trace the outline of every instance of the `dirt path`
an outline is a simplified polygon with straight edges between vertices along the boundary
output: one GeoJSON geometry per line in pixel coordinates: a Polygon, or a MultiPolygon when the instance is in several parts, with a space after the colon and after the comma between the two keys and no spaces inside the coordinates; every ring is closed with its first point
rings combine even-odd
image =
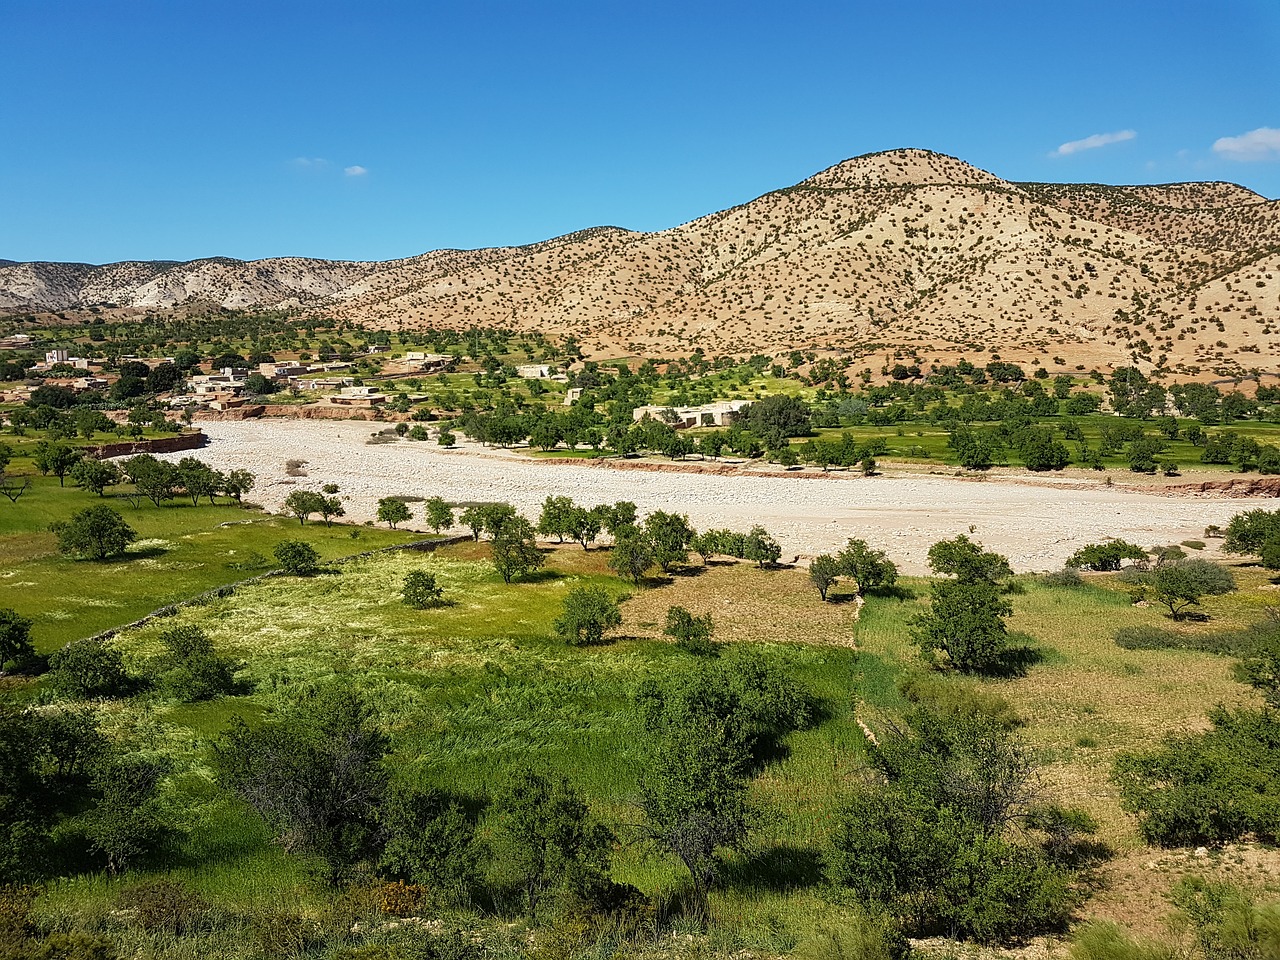
{"type": "Polygon", "coordinates": [[[1235,513],[1251,508],[1280,509],[1280,498],[1247,500],[1201,496],[1173,497],[1106,487],[967,480],[946,477],[834,475],[802,480],[789,475],[710,475],[698,473],[611,469],[602,465],[534,460],[473,445],[446,451],[429,442],[366,443],[379,425],[360,421],[258,420],[205,423],[210,445],[197,455],[220,469],[247,468],[259,477],[250,499],[276,511],[291,490],[337,482],[346,501],[348,519],[371,519],[379,497],[395,494],[443,497],[451,502],[508,500],[534,521],[546,495],[567,495],[584,504],[630,499],[644,511],[660,509],[687,514],[694,526],[746,529],[756,522],[767,528],[782,546],[784,558],[831,552],[855,535],[885,549],[905,573],[925,573],[927,548],[936,541],[965,532],[1008,557],[1018,571],[1055,569],[1081,545],[1113,535],[1145,545],[1200,539],[1207,524],[1224,525],[1235,513]],[[287,460],[306,460],[306,477],[288,477],[285,468],[287,460]]]}

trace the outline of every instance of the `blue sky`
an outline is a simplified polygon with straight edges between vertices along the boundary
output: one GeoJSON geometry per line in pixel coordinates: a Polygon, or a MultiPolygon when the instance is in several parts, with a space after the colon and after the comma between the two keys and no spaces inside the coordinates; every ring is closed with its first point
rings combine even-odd
{"type": "Polygon", "coordinates": [[[273,2],[269,0],[2,0],[0,12],[5,52],[0,64],[0,259],[89,261],[297,255],[386,260],[438,248],[528,243],[596,224],[660,230],[787,185],[850,156],[909,145],[951,153],[1007,179],[1128,183],[1222,178],[1280,198],[1280,0],[930,2],[614,2],[273,2]]]}

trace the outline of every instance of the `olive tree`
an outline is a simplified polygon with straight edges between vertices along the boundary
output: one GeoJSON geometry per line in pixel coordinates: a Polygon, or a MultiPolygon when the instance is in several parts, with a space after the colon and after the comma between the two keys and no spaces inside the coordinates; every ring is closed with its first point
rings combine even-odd
{"type": "Polygon", "coordinates": [[[603,639],[604,632],[620,625],[622,620],[617,600],[609,592],[598,586],[578,586],[569,591],[564,600],[562,613],[554,622],[555,633],[568,644],[573,646],[598,643],[603,639]]]}

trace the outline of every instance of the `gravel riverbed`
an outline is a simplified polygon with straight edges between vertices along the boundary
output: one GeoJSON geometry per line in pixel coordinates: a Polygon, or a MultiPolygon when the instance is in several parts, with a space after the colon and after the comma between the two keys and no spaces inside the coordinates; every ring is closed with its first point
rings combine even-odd
{"type": "Polygon", "coordinates": [[[214,421],[202,425],[211,442],[195,455],[219,469],[246,468],[257,474],[257,484],[248,499],[278,511],[291,490],[337,483],[350,521],[373,518],[378,498],[390,495],[440,496],[452,502],[507,500],[534,522],[547,495],[568,495],[584,505],[630,499],[644,512],[659,509],[686,514],[695,528],[764,526],[782,545],[784,560],[835,551],[854,535],[886,550],[904,573],[926,573],[929,545],[964,532],[1008,557],[1016,571],[1056,570],[1080,546],[1112,535],[1146,545],[1202,538],[1206,524],[1224,525],[1235,513],[1252,508],[1279,509],[1280,499],[1233,499],[1209,496],[1177,497],[1108,487],[918,476],[834,474],[818,477],[772,474],[718,476],[697,473],[618,469],[604,465],[547,461],[469,444],[447,451],[431,441],[367,442],[381,426],[371,421],[278,420],[214,421]],[[290,461],[305,461],[305,476],[288,476],[285,466],[290,461]]]}

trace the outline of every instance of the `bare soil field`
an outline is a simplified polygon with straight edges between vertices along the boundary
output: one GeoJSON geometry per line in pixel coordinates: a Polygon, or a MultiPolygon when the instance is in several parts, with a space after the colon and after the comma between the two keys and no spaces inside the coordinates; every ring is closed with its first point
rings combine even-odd
{"type": "Polygon", "coordinates": [[[775,473],[717,475],[682,471],[611,469],[606,462],[564,463],[468,444],[449,451],[427,441],[369,442],[379,425],[360,421],[263,420],[204,424],[211,443],[198,456],[220,469],[247,468],[259,478],[249,499],[278,511],[291,490],[338,483],[349,520],[372,519],[380,496],[442,497],[452,502],[509,501],[534,521],[547,495],[567,495],[586,505],[630,499],[644,512],[661,509],[686,514],[694,526],[745,529],[758,522],[781,543],[784,561],[835,551],[850,537],[860,537],[885,549],[905,573],[926,573],[929,545],[964,532],[1009,557],[1016,571],[1055,570],[1081,545],[1114,535],[1144,545],[1202,539],[1206,524],[1224,524],[1236,513],[1249,508],[1280,509],[1280,498],[1226,498],[1209,495],[1171,496],[1077,481],[1040,484],[996,477],[986,480],[888,473],[870,478],[844,473],[804,477],[775,473]],[[290,460],[304,463],[288,472],[290,460]]]}

